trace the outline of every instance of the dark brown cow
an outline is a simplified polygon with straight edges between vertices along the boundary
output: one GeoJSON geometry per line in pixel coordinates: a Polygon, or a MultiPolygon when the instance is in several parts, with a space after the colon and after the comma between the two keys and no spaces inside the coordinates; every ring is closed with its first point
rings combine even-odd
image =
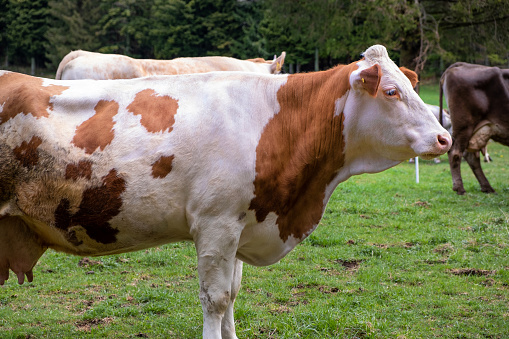
{"type": "Polygon", "coordinates": [[[462,180],[460,167],[462,155],[464,156],[480,184],[482,192],[491,193],[496,192],[489,183],[482,170],[478,151],[485,147],[490,138],[509,147],[509,70],[460,62],[452,65],[442,74],[440,85],[440,103],[442,107],[442,93],[444,93],[449,108],[452,125],[453,144],[448,153],[453,183],[453,190],[462,196],[465,192],[462,180]]]}

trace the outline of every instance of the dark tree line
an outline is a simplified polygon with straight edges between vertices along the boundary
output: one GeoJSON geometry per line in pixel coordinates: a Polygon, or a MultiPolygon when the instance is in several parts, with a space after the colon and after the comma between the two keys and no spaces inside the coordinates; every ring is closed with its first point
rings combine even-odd
{"type": "Polygon", "coordinates": [[[287,52],[286,64],[293,72],[327,68],[340,62],[346,63],[358,58],[361,51],[376,43],[385,44],[397,63],[427,74],[439,74],[450,62],[461,61],[509,67],[509,2],[498,0],[373,0],[366,1],[348,0],[72,0],[0,0],[0,53],[2,69],[14,65],[40,67],[55,70],[63,56],[72,50],[81,49],[106,53],[117,53],[139,58],[171,59],[176,57],[218,55],[231,56],[243,59],[257,57],[270,58],[283,50],[287,52]]]}

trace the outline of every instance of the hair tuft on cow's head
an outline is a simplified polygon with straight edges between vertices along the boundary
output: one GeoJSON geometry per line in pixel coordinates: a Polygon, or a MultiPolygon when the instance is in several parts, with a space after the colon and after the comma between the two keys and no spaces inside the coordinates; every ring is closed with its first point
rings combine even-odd
{"type": "Polygon", "coordinates": [[[386,50],[385,46],[381,45],[374,45],[370,47],[363,53],[363,56],[370,64],[379,63],[383,60],[390,60],[387,50],[386,50]]]}

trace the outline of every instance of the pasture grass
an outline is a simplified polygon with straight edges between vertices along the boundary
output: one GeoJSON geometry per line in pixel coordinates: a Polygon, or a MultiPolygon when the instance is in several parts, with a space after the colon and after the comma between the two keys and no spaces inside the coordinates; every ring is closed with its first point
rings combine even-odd
{"type": "MultiPolygon", "coordinates": [[[[331,199],[318,229],[277,264],[267,267],[244,266],[243,283],[236,304],[237,335],[242,338],[509,338],[509,193],[508,172],[509,149],[497,144],[489,144],[493,162],[482,166],[497,194],[484,195],[467,165],[462,162],[462,172],[467,193],[462,197],[453,192],[447,157],[441,156],[442,163],[420,160],[420,184],[415,183],[414,164],[403,163],[382,173],[356,176],[339,185],[331,199]]],[[[0,290],[0,338],[197,338],[201,336],[202,320],[194,244],[176,243],[135,253],[84,259],[52,251],[45,253],[34,270],[34,282],[18,286],[14,274],[0,290]]]]}

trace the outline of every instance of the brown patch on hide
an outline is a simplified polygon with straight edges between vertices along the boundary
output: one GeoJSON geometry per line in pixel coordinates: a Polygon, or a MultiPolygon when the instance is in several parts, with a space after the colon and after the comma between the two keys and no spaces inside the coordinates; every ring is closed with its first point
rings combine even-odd
{"type": "Polygon", "coordinates": [[[116,170],[112,169],[108,174],[102,178],[103,183],[100,187],[89,188],[84,191],[81,202],[76,213],[71,213],[72,207],[68,199],[62,199],[55,212],[55,226],[60,229],[68,231],[72,226],[81,226],[85,229],[88,236],[92,239],[102,244],[114,243],[116,240],[116,235],[119,231],[110,226],[109,221],[115,216],[119,214],[122,206],[121,194],[124,192],[126,187],[125,180],[119,177],[116,170]]]}
{"type": "Polygon", "coordinates": [[[256,150],[256,177],[254,183],[255,198],[251,201],[249,208],[255,211],[258,222],[263,222],[269,213],[273,212],[278,216],[277,221],[282,241],[286,241],[291,235],[299,239],[307,235],[320,220],[323,212],[326,186],[331,182],[344,162],[343,113],[335,115],[335,100],[344,96],[350,87],[349,76],[358,67],[355,63],[345,66],[339,66],[329,71],[305,74],[288,75],[287,83],[278,90],[277,99],[281,108],[268,123],[265,127],[256,150]]]}
{"type": "Polygon", "coordinates": [[[97,104],[94,109],[96,113],[90,118],[77,127],[75,135],[72,142],[75,146],[84,149],[87,154],[91,154],[98,148],[102,151],[109,144],[111,143],[114,137],[114,133],[113,129],[114,123],[113,118],[118,112],[119,106],[117,102],[101,100],[97,104]]]}
{"type": "Polygon", "coordinates": [[[42,143],[42,139],[40,137],[34,136],[29,142],[23,141],[21,145],[13,149],[13,152],[17,160],[21,162],[22,166],[27,167],[32,167],[38,164],[39,158],[38,154],[37,149],[42,143]]]}
{"type": "Polygon", "coordinates": [[[59,95],[69,87],[55,85],[43,86],[43,79],[17,73],[8,73],[0,76],[0,106],[3,105],[3,108],[0,113],[0,125],[20,114],[26,115],[30,114],[37,118],[48,117],[48,110],[53,110],[53,105],[50,101],[53,96],[59,95]]]}
{"type": "Polygon", "coordinates": [[[175,119],[174,117],[177,112],[179,106],[178,101],[169,96],[158,96],[154,90],[150,89],[146,89],[138,93],[132,103],[126,109],[136,115],[141,115],[141,124],[145,127],[147,131],[153,133],[166,131],[171,132],[175,119]]]}
{"type": "Polygon", "coordinates": [[[68,179],[75,181],[79,178],[82,178],[91,179],[92,171],[92,163],[89,161],[79,161],[78,165],[72,164],[68,164],[66,168],[65,178],[68,179]]]}
{"type": "Polygon", "coordinates": [[[171,172],[172,168],[172,162],[174,158],[174,154],[170,156],[164,156],[160,157],[157,161],[152,164],[152,176],[155,178],[163,178],[165,177],[171,172]]]}

